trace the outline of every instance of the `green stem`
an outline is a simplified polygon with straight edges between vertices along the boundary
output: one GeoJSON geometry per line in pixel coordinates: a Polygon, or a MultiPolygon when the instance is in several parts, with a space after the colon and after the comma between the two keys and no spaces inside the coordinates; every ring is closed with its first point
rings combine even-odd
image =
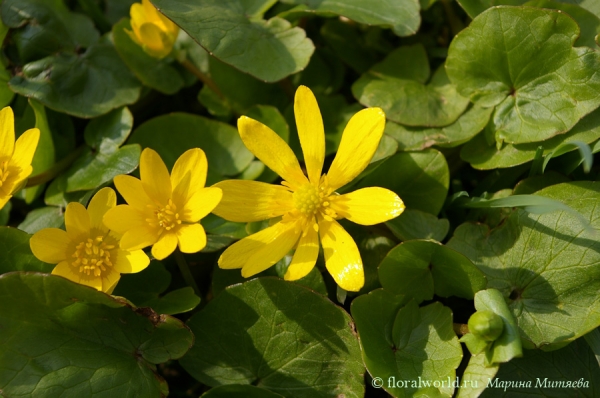
{"type": "Polygon", "coordinates": [[[184,60],[179,60],[182,66],[194,75],[204,84],[208,87],[216,94],[222,99],[225,99],[225,97],[219,88],[213,80],[199,69],[191,62],[187,59],[182,59],[184,60]]]}
{"type": "Polygon", "coordinates": [[[443,0],[441,1],[448,19],[453,36],[457,35],[461,31],[463,30],[465,26],[461,20],[457,16],[451,3],[451,0],[443,0]]]}
{"type": "Polygon", "coordinates": [[[58,162],[57,162],[49,169],[44,172],[29,178],[27,182],[26,187],[31,187],[39,185],[50,181],[57,177],[60,173],[66,169],[82,154],[84,150],[89,147],[86,145],[82,145],[79,147],[64,158],[58,162]]]}
{"type": "Polygon", "coordinates": [[[195,293],[198,297],[202,297],[199,287],[198,287],[182,252],[177,248],[174,253],[175,253],[175,259],[182,275],[188,286],[192,287],[195,293]]]}

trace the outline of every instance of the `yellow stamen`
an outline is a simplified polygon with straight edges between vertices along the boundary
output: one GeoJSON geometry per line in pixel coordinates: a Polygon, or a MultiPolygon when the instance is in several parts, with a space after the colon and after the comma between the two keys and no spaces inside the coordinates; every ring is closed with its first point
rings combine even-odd
{"type": "Polygon", "coordinates": [[[80,273],[97,277],[101,276],[103,272],[107,271],[107,268],[112,266],[110,250],[114,249],[115,245],[105,243],[105,236],[97,236],[95,239],[89,238],[76,245],[75,252],[71,255],[75,259],[70,264],[75,268],[77,268],[80,273]]]}
{"type": "Polygon", "coordinates": [[[6,181],[8,177],[9,173],[8,168],[8,160],[3,160],[5,161],[0,162],[0,189],[6,181]]]}
{"type": "Polygon", "coordinates": [[[161,233],[165,231],[169,231],[182,223],[179,215],[177,211],[177,207],[173,201],[170,198],[167,205],[161,208],[156,208],[154,212],[156,219],[149,218],[145,220],[152,225],[161,227],[161,233]]]}

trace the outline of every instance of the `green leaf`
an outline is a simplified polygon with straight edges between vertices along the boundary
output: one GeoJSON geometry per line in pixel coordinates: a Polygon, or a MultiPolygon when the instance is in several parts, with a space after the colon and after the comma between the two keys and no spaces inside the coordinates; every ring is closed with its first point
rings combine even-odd
{"type": "Polygon", "coordinates": [[[151,311],[132,308],[124,302],[91,288],[74,283],[58,276],[33,273],[9,273],[0,277],[0,389],[9,397],[28,397],[42,395],[61,396],[77,396],[160,397],[166,395],[168,388],[165,382],[156,372],[156,364],[179,358],[184,355],[193,343],[193,336],[181,321],[166,315],[159,316],[151,311]]]}
{"type": "Polygon", "coordinates": [[[9,200],[1,209],[0,207],[0,226],[3,226],[7,225],[10,219],[10,212],[12,208],[12,204],[9,200]]]}
{"type": "Polygon", "coordinates": [[[234,385],[225,385],[214,388],[203,394],[200,398],[283,398],[283,396],[262,388],[257,387],[250,385],[234,385]]]}
{"type": "MultiPolygon", "coordinates": [[[[510,144],[504,143],[499,150],[495,144],[491,145],[488,144],[483,134],[477,136],[462,147],[460,155],[462,159],[470,163],[474,168],[486,170],[511,167],[529,162],[534,159],[536,151],[540,145],[543,149],[543,154],[547,155],[565,144],[575,141],[579,141],[588,144],[592,143],[600,138],[600,109],[598,109],[583,118],[567,133],[558,135],[545,141],[522,144],[510,144]]],[[[574,150],[577,148],[571,147],[570,150],[574,150]]]]}
{"type": "Polygon", "coordinates": [[[485,355],[480,354],[471,356],[461,379],[461,384],[456,398],[478,398],[486,388],[489,380],[493,379],[498,371],[499,367],[498,365],[488,366],[485,365],[485,355]]]}
{"type": "Polygon", "coordinates": [[[448,246],[466,255],[485,273],[488,279],[488,288],[498,289],[508,301],[509,308],[517,320],[524,348],[540,347],[549,350],[559,348],[600,325],[600,305],[595,298],[600,287],[600,269],[594,265],[600,262],[600,245],[597,238],[597,202],[600,198],[600,188],[597,183],[585,182],[574,182],[554,185],[540,191],[535,195],[561,202],[580,213],[591,223],[591,228],[582,225],[580,218],[567,211],[557,211],[540,215],[533,215],[522,210],[514,210],[500,226],[490,231],[487,226],[467,223],[458,227],[448,246]]]}
{"type": "Polygon", "coordinates": [[[414,299],[417,304],[423,301],[432,299],[434,294],[443,297],[455,296],[467,299],[472,299],[476,292],[486,288],[486,279],[483,273],[467,258],[463,255],[436,242],[421,240],[414,240],[400,244],[390,251],[379,265],[379,279],[384,289],[394,294],[414,299]]]}
{"type": "Polygon", "coordinates": [[[448,191],[449,181],[449,173],[448,166],[444,157],[440,152],[434,149],[428,149],[421,152],[412,152],[398,153],[386,160],[383,166],[376,169],[359,182],[358,187],[378,186],[389,189],[397,193],[405,203],[406,207],[416,209],[436,215],[442,208],[448,191]]]}
{"type": "Polygon", "coordinates": [[[230,125],[191,114],[179,113],[174,113],[154,118],[144,123],[135,130],[129,142],[139,143],[143,148],[149,147],[157,151],[169,168],[173,166],[178,157],[187,150],[193,148],[201,148],[206,154],[208,160],[209,174],[208,186],[223,177],[218,177],[213,174],[211,183],[211,171],[221,176],[231,176],[241,173],[255,157],[246,148],[240,138],[237,130],[230,125]]]}
{"type": "Polygon", "coordinates": [[[200,298],[195,295],[192,287],[186,287],[170,291],[165,294],[171,282],[171,275],[159,261],[151,261],[150,265],[141,272],[133,274],[123,274],[112,295],[121,296],[132,302],[139,307],[151,307],[156,313],[172,315],[190,311],[196,307],[200,302],[200,298]]]}
{"type": "Polygon", "coordinates": [[[4,0],[0,8],[0,12],[3,22],[9,27],[15,29],[11,35],[18,50],[21,62],[25,63],[45,57],[64,50],[73,51],[81,47],[86,48],[98,41],[99,35],[92,22],[88,17],[81,14],[71,12],[65,5],[63,0],[4,0]]]}
{"type": "Polygon", "coordinates": [[[439,396],[448,397],[452,396],[454,388],[446,384],[437,388],[432,385],[435,380],[439,386],[442,380],[455,379],[455,370],[461,361],[462,355],[460,345],[452,327],[452,312],[438,302],[419,309],[413,301],[401,309],[403,298],[392,294],[383,289],[378,289],[368,294],[358,297],[352,302],[351,311],[355,321],[361,344],[363,359],[370,374],[383,380],[382,387],[394,397],[409,397],[416,396],[420,393],[426,396],[439,396]],[[429,382],[429,386],[423,385],[422,381],[429,382]]]}
{"type": "Polygon", "coordinates": [[[485,398],[526,396],[533,398],[544,398],[548,397],[559,398],[581,397],[594,398],[600,394],[600,369],[594,358],[593,353],[583,339],[580,339],[557,351],[549,352],[538,350],[528,351],[524,357],[515,359],[501,366],[496,379],[490,380],[491,386],[485,390],[481,397],[485,398]],[[523,386],[508,385],[509,381],[522,381],[527,384],[523,386]]]}
{"type": "Polygon", "coordinates": [[[442,241],[446,236],[449,230],[450,225],[448,219],[439,219],[431,214],[419,210],[408,208],[398,217],[387,222],[386,225],[397,238],[403,241],[415,239],[429,239],[438,241],[442,241]]]}
{"type": "Polygon", "coordinates": [[[75,116],[83,118],[90,118],[102,115],[116,108],[136,102],[139,98],[141,86],[138,80],[131,73],[119,57],[112,44],[103,41],[92,45],[82,55],[71,52],[63,52],[26,64],[21,75],[14,76],[9,82],[10,88],[17,93],[24,96],[36,99],[49,108],[75,116]]]}
{"type": "Polygon", "coordinates": [[[600,329],[596,329],[585,335],[584,336],[585,341],[586,341],[590,348],[593,352],[597,362],[598,362],[600,366],[600,329]]]}
{"type": "Polygon", "coordinates": [[[333,0],[282,0],[283,3],[306,6],[305,10],[311,12],[316,12],[317,14],[328,15],[333,14],[345,17],[359,23],[392,28],[395,34],[399,36],[409,36],[415,34],[419,28],[421,20],[420,15],[420,3],[416,0],[410,0],[399,2],[375,2],[367,0],[346,0],[342,2],[333,0]]]}
{"type": "Polygon", "coordinates": [[[273,278],[259,278],[226,289],[210,302],[205,308],[190,319],[188,325],[196,335],[196,344],[180,362],[186,371],[202,383],[212,386],[227,384],[254,384],[289,397],[328,397],[343,394],[347,397],[362,397],[364,393],[363,376],[364,368],[361,361],[358,342],[351,329],[352,321],[348,314],[322,296],[296,284],[273,278]]]}
{"type": "Polygon", "coordinates": [[[349,66],[356,72],[361,74],[367,71],[377,60],[377,53],[367,45],[357,26],[353,24],[333,19],[335,20],[327,20],[323,25],[320,31],[322,37],[332,49],[337,57],[349,66]]]}
{"type": "Polygon", "coordinates": [[[570,181],[570,179],[559,173],[553,171],[549,171],[542,175],[538,175],[521,180],[515,187],[512,193],[514,195],[525,195],[532,194],[540,190],[549,186],[570,181]]]}
{"type": "Polygon", "coordinates": [[[33,234],[44,228],[60,228],[64,223],[64,212],[61,208],[53,206],[43,207],[34,209],[28,212],[23,222],[18,225],[19,229],[29,234],[33,234]]]}
{"type": "Polygon", "coordinates": [[[496,106],[493,118],[496,142],[506,141],[513,144],[541,141],[569,131],[581,118],[600,106],[600,76],[596,73],[600,66],[600,53],[586,47],[572,47],[579,34],[579,28],[573,19],[558,11],[525,7],[512,7],[504,6],[489,9],[474,19],[470,25],[452,41],[445,66],[450,80],[457,85],[459,92],[481,106],[496,106]]]}
{"type": "Polygon", "coordinates": [[[30,235],[18,229],[7,227],[0,227],[0,252],[3,253],[0,257],[0,274],[15,271],[28,271],[51,272],[54,266],[40,261],[32,254],[29,244],[30,235]]]}
{"type": "Polygon", "coordinates": [[[484,108],[477,105],[474,105],[463,114],[453,123],[447,126],[439,128],[430,128],[408,127],[391,122],[387,122],[385,132],[399,142],[399,150],[404,151],[421,150],[435,145],[443,147],[454,147],[463,144],[472,138],[484,129],[490,118],[493,108],[484,108]]]}
{"type": "Polygon", "coordinates": [[[276,17],[267,20],[253,20],[247,17],[247,11],[252,12],[253,4],[237,0],[222,1],[216,0],[206,0],[199,3],[190,3],[184,0],[153,0],[153,4],[170,19],[176,23],[202,46],[215,57],[232,66],[259,79],[269,82],[275,82],[301,70],[306,66],[314,50],[314,46],[301,28],[294,27],[286,20],[276,17]]]}
{"type": "Polygon", "coordinates": [[[123,61],[128,67],[143,84],[165,94],[173,94],[179,91],[183,87],[184,83],[183,79],[178,70],[171,66],[169,60],[165,59],[159,60],[147,54],[140,45],[134,42],[126,32],[132,30],[128,19],[123,19],[112,27],[112,32],[115,49],[123,61]]]}
{"type": "Polygon", "coordinates": [[[439,67],[431,79],[428,58],[423,46],[420,44],[412,46],[399,48],[389,54],[384,60],[373,67],[352,85],[352,91],[355,98],[365,106],[379,106],[384,110],[388,119],[401,124],[412,126],[442,127],[455,122],[468,106],[470,100],[459,95],[454,85],[449,82],[444,66],[439,67]]]}

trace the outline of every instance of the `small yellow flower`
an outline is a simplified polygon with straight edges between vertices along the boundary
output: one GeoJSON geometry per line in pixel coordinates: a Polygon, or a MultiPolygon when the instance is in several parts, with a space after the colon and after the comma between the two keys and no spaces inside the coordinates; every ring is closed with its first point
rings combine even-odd
{"type": "Polygon", "coordinates": [[[223,190],[223,199],[213,212],[229,221],[250,222],[281,217],[281,221],[230,246],[221,256],[218,263],[221,268],[230,269],[241,268],[243,277],[250,277],[272,266],[295,247],[295,252],[284,279],[297,280],[307,275],[315,265],[319,250],[318,234],[324,250],[326,267],[338,285],[347,291],[358,291],[364,284],[363,264],[358,249],[352,238],[336,220],[344,218],[362,225],[372,225],[389,220],[401,214],[405,207],[402,201],[394,192],[378,187],[365,188],[341,196],[334,191],[350,182],[366,168],[377,148],[385,127],[385,115],[380,108],[364,109],[353,116],[346,127],[336,156],[327,174],[322,175],[325,152],[325,140],[323,123],[316,99],[308,87],[300,86],[296,92],[294,108],[297,127],[306,165],[308,178],[303,172],[290,147],[270,128],[248,117],[241,117],[238,121],[239,133],[246,147],[284,180],[279,186],[253,181],[229,180],[220,182],[215,185],[223,190]]]}
{"type": "Polygon", "coordinates": [[[142,0],[142,3],[135,3],[130,7],[131,25],[133,31],[126,31],[133,41],[134,41],[143,48],[145,52],[153,57],[161,59],[168,55],[171,51],[178,35],[179,27],[163,15],[151,4],[149,0],[142,0]]]}
{"type": "Polygon", "coordinates": [[[31,163],[39,141],[40,131],[36,128],[28,130],[22,134],[15,143],[14,120],[13,110],[9,107],[5,107],[0,112],[0,210],[8,202],[14,193],[22,188],[27,178],[32,173],[32,168],[31,163]]]}
{"type": "Polygon", "coordinates": [[[89,204],[87,209],[79,203],[73,202],[68,204],[65,213],[65,223],[66,231],[55,228],[46,228],[35,233],[30,240],[30,246],[34,255],[42,261],[56,265],[51,274],[59,275],[77,283],[111,294],[120,278],[120,273],[137,273],[148,267],[149,259],[142,250],[125,251],[119,248],[119,242],[120,236],[105,226],[102,221],[104,214],[116,205],[116,193],[110,188],[103,188],[94,195],[89,204]]]}
{"type": "Polygon", "coordinates": [[[197,222],[212,211],[222,198],[222,191],[218,188],[204,188],[207,174],[207,160],[204,152],[197,148],[186,151],[176,162],[170,175],[166,166],[158,154],[150,148],[146,148],[141,154],[140,165],[141,180],[127,175],[121,175],[114,178],[116,188],[129,205],[120,205],[108,211],[104,218],[104,223],[111,229],[124,235],[119,244],[123,250],[136,250],[152,245],[152,253],[155,258],[160,260],[165,258],[173,252],[177,246],[183,253],[196,253],[206,246],[206,235],[203,227],[197,222]]]}

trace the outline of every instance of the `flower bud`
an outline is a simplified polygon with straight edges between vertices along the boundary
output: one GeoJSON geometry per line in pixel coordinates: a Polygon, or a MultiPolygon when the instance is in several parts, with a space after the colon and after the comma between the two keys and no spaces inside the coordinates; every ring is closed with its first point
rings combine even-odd
{"type": "Polygon", "coordinates": [[[142,0],[142,3],[134,3],[130,9],[131,23],[132,31],[126,31],[133,41],[140,45],[146,53],[153,57],[161,59],[168,55],[172,50],[180,28],[163,15],[151,4],[149,0],[142,0]]]}
{"type": "Polygon", "coordinates": [[[483,311],[478,311],[469,318],[468,325],[469,331],[475,336],[487,341],[494,341],[503,333],[504,325],[502,318],[498,315],[491,311],[485,310],[483,311]]]}

